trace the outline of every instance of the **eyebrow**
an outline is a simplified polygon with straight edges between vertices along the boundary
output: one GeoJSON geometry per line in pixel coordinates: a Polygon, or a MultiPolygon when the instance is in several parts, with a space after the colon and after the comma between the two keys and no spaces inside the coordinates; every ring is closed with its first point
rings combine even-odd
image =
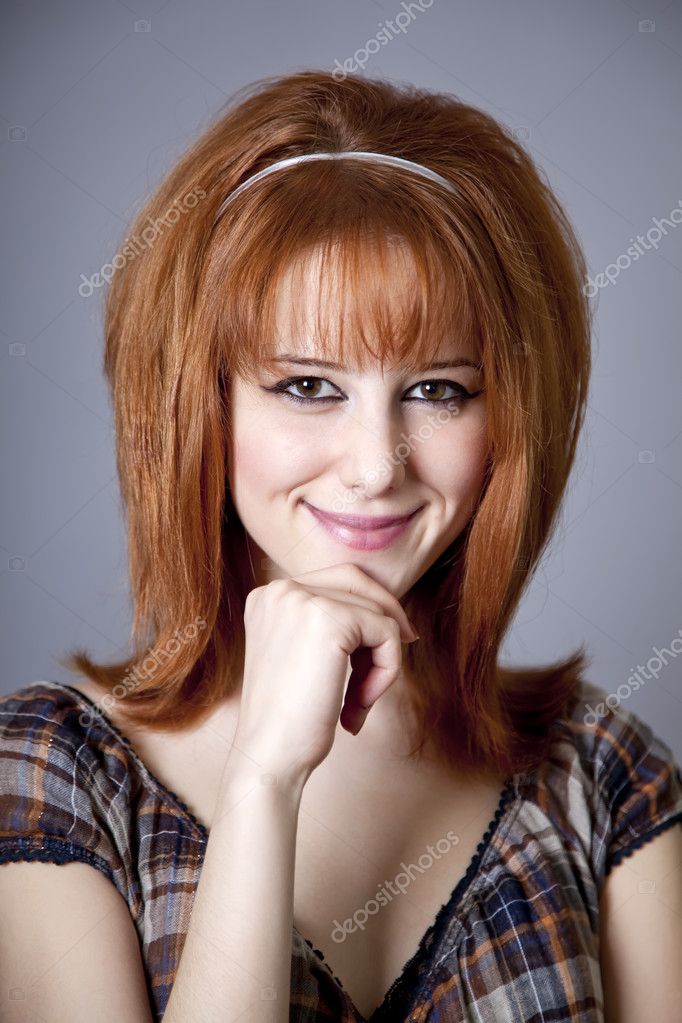
{"type": "MultiPolygon", "coordinates": [[[[346,372],[345,367],[337,363],[305,357],[298,357],[288,353],[284,353],[271,359],[270,362],[285,362],[305,366],[311,366],[322,367],[339,371],[346,372]]],[[[422,367],[420,372],[434,369],[453,368],[464,366],[469,366],[477,370],[482,370],[482,365],[466,358],[458,358],[458,359],[447,361],[436,361],[422,367]]]]}

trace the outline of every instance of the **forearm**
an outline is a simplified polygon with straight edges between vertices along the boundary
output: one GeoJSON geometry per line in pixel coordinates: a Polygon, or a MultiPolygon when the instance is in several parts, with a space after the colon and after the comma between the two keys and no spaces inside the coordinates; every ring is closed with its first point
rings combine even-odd
{"type": "Polygon", "coordinates": [[[241,1017],[257,1023],[288,1023],[289,1015],[294,876],[297,822],[304,779],[278,777],[261,773],[233,750],[222,781],[182,954],[163,1023],[226,1023],[241,1017]]]}

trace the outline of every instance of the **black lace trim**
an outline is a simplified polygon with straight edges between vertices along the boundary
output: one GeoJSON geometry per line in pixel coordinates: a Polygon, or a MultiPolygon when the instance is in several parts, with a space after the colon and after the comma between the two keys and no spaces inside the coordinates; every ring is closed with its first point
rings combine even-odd
{"type": "Polygon", "coordinates": [[[660,833],[675,825],[682,822],[682,811],[679,811],[667,820],[660,823],[644,834],[639,836],[626,846],[616,851],[606,862],[604,876],[608,876],[612,868],[621,862],[621,860],[631,855],[638,849],[650,841],[660,833]]]}
{"type": "Polygon", "coordinates": [[[89,697],[77,689],[69,685],[52,681],[34,683],[38,686],[43,685],[53,686],[70,691],[80,700],[92,708],[118,740],[127,750],[134,761],[164,797],[181,809],[183,813],[199,832],[204,842],[208,841],[209,834],[208,830],[192,812],[184,801],[156,777],[152,771],[144,763],[136,752],[131,742],[114,724],[100,707],[89,697]]]}
{"type": "MultiPolygon", "coordinates": [[[[367,1023],[391,1023],[391,1012],[402,995],[409,996],[412,1003],[417,1001],[429,972],[430,963],[427,956],[430,949],[438,944],[457,904],[461,899],[474,877],[498,827],[503,814],[515,795],[518,775],[514,776],[506,781],[495,813],[478,845],[465,873],[450,896],[438,911],[433,922],[423,936],[415,953],[406,964],[367,1023]]],[[[68,691],[92,708],[109,729],[127,750],[134,761],[156,786],[159,791],[177,805],[196,828],[206,843],[209,836],[208,830],[183,801],[153,774],[140,758],[129,740],[90,697],[68,684],[48,681],[35,684],[54,686],[68,691]]],[[[352,1007],[360,1023],[366,1023],[339,978],[333,973],[322,952],[313,945],[311,941],[295,928],[300,936],[321,961],[352,1007]]]]}
{"type": "Polygon", "coordinates": [[[506,781],[496,810],[464,874],[450,896],[438,911],[433,922],[423,936],[415,953],[404,966],[399,976],[395,979],[381,1003],[367,1020],[360,1014],[342,983],[333,973],[322,952],[318,949],[303,935],[297,931],[316,956],[322,961],[356,1013],[358,1019],[364,1023],[394,1023],[397,1011],[396,1006],[402,997],[405,1001],[400,1011],[403,1015],[407,1010],[407,999],[412,1005],[418,1001],[432,965],[428,957],[429,951],[439,943],[452,917],[454,911],[474,877],[498,827],[503,814],[516,795],[518,774],[506,781]]]}
{"type": "Polygon", "coordinates": [[[8,862],[33,861],[49,862],[62,865],[75,861],[80,861],[91,865],[102,871],[113,883],[114,877],[111,866],[99,855],[81,846],[60,838],[49,836],[13,836],[0,839],[0,864],[8,862]]]}
{"type": "Polygon", "coordinates": [[[294,928],[299,935],[312,951],[322,962],[329,974],[337,984],[340,990],[347,999],[350,1005],[357,1016],[357,1020],[364,1023],[363,1017],[359,1013],[352,1001],[348,992],[346,992],[342,982],[333,972],[323,953],[312,944],[309,939],[305,938],[297,928],[294,928]]]}

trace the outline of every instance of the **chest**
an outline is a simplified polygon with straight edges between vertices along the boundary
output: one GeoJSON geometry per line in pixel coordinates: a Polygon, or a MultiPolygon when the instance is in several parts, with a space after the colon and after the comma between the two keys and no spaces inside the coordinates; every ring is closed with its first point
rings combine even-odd
{"type": "MultiPolygon", "coordinates": [[[[499,803],[503,779],[492,775],[486,781],[459,777],[439,766],[396,767],[357,756],[330,758],[309,778],[302,796],[297,833],[294,891],[294,926],[317,949],[361,1013],[368,1020],[417,949],[423,936],[465,873],[499,803]]],[[[199,820],[209,827],[214,812],[220,776],[234,734],[235,718],[227,713],[194,733],[167,736],[136,729],[109,715],[129,738],[141,760],[166,787],[177,794],[199,820]]],[[[84,682],[79,688],[94,698],[84,682]]]]}
{"type": "Polygon", "coordinates": [[[327,800],[318,802],[313,791],[307,801],[304,791],[298,828],[294,900],[294,926],[324,955],[325,961],[365,1018],[369,1018],[418,947],[424,935],[466,871],[498,805],[502,781],[498,785],[494,783],[472,787],[465,791],[441,791],[436,781],[418,797],[414,791],[389,796],[379,805],[357,793],[352,812],[342,798],[334,805],[327,800]]]}

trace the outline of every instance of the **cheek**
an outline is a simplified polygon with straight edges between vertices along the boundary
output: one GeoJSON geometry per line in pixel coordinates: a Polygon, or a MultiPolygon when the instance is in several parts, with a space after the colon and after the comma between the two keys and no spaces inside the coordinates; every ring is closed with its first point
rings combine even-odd
{"type": "Polygon", "coordinates": [[[324,445],[311,443],[310,425],[289,422],[284,430],[278,423],[261,415],[257,417],[243,414],[236,425],[235,434],[238,439],[231,447],[230,472],[232,494],[275,494],[288,491],[300,483],[322,471],[324,466],[324,445]]]}
{"type": "Polygon", "coordinates": [[[488,454],[488,442],[485,424],[485,417],[479,414],[445,426],[423,443],[418,443],[414,449],[413,460],[417,474],[435,490],[446,496],[469,496],[478,492],[483,484],[488,454]]]}

